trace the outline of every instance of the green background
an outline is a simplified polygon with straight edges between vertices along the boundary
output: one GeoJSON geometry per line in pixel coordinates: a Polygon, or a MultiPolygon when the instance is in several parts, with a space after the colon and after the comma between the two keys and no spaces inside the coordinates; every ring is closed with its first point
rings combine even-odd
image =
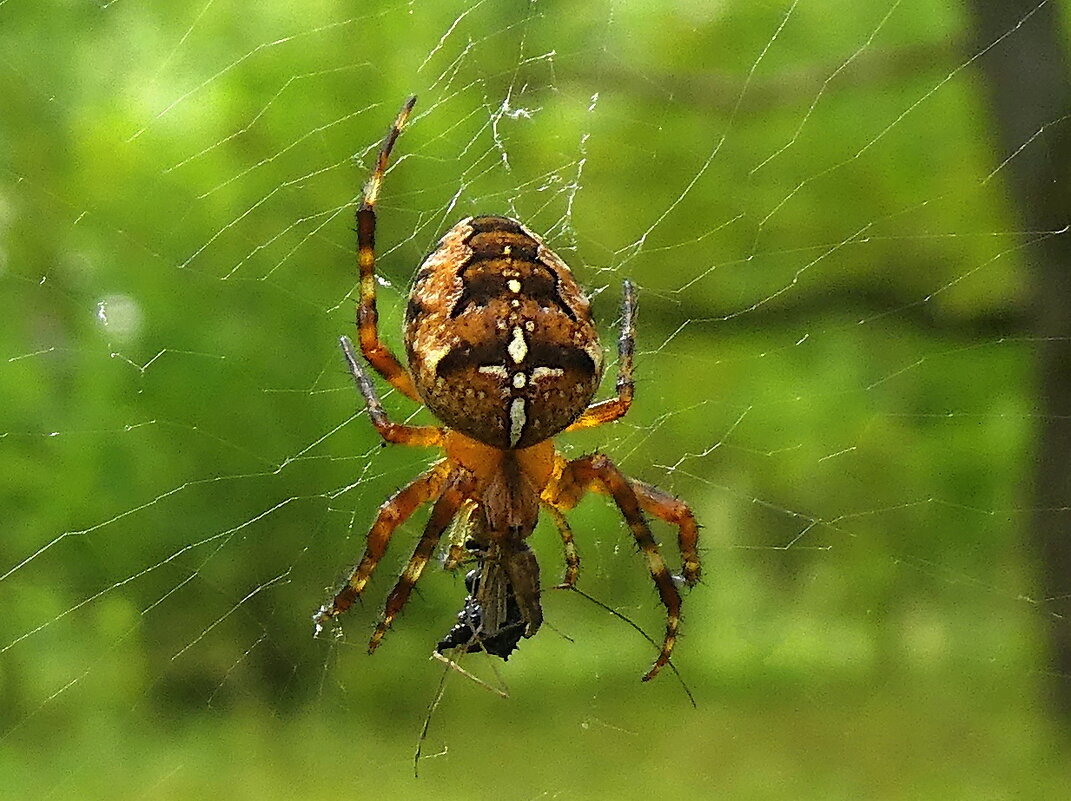
{"type": "MultiPolygon", "coordinates": [[[[1035,423],[1025,240],[1009,196],[982,89],[966,11],[957,2],[653,2],[287,3],[139,2],[40,4],[0,1],[0,797],[19,798],[342,798],[1058,798],[1070,781],[1064,729],[1045,709],[1043,619],[1026,542],[1035,423]],[[640,287],[637,403],[623,422],[560,440],[568,457],[603,448],[630,473],[686,498],[704,525],[705,582],[687,595],[676,663],[698,700],[694,710],[671,674],[640,684],[654,649],[630,628],[578,596],[547,592],[547,627],[503,666],[472,658],[467,667],[510,688],[506,701],[451,673],[429,730],[419,780],[411,756],[443,671],[426,657],[462,603],[461,578],[432,569],[375,658],[364,656],[364,639],[421,523],[406,525],[341,639],[311,637],[310,615],[359,554],[374,509],[434,454],[379,446],[337,353],[337,336],[351,332],[355,283],[352,209],[383,132],[408,93],[421,97],[382,194],[379,236],[383,332],[395,345],[407,281],[443,230],[468,213],[511,213],[542,233],[592,292],[605,346],[612,349],[622,279],[640,287]]],[[[603,498],[591,498],[570,516],[583,560],[582,588],[656,634],[662,625],[657,597],[619,517],[603,498]]],[[[561,568],[557,534],[545,522],[532,538],[548,583],[561,568]]],[[[414,406],[390,394],[389,411],[408,420],[414,406]]],[[[668,557],[677,562],[671,530],[658,526],[668,557]]]]}

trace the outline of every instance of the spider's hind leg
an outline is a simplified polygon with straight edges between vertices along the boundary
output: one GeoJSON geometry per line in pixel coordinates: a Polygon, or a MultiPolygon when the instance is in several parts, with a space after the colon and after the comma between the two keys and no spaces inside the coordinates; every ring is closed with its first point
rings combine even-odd
{"type": "Polygon", "coordinates": [[[410,374],[390,349],[380,339],[378,329],[378,313],[376,303],[375,254],[376,205],[391,151],[409,116],[417,99],[412,96],[402,108],[380,146],[376,166],[364,189],[362,200],[356,214],[358,241],[358,262],[360,281],[360,296],[357,314],[357,324],[361,350],[368,363],[392,385],[412,400],[421,402],[410,374]]]}
{"type": "Polygon", "coordinates": [[[571,431],[598,426],[621,418],[629,411],[634,395],[634,379],[635,325],[637,310],[637,305],[635,288],[631,281],[626,280],[623,287],[622,320],[618,343],[618,376],[616,384],[616,397],[593,404],[586,409],[580,417],[569,426],[567,430],[571,431]]]}
{"type": "Polygon", "coordinates": [[[433,447],[442,445],[444,438],[443,428],[435,426],[412,426],[392,422],[383,408],[372,382],[354,353],[353,346],[348,337],[342,336],[339,341],[352,376],[365,401],[370,419],[385,442],[412,446],[433,447]]]}

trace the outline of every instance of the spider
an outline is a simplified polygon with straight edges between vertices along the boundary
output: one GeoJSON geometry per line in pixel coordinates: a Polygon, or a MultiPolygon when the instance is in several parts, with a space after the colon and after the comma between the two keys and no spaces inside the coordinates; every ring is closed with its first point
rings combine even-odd
{"type": "MultiPolygon", "coordinates": [[[[574,588],[580,560],[564,513],[590,491],[610,494],[635,538],[668,616],[659,655],[642,679],[650,680],[669,662],[678,634],[682,598],[645,519],[645,511],[677,527],[683,583],[691,587],[699,580],[698,525],[687,504],[653,485],[626,477],[606,455],[598,452],[568,461],[555,451],[554,435],[605,424],[623,418],[632,403],[636,297],[632,282],[624,281],[616,397],[592,403],[602,375],[603,356],[588,300],[566,264],[531,229],[503,215],[467,217],[452,227],[420,265],[410,291],[403,324],[408,370],[379,338],[375,270],[376,205],[392,149],[409,118],[417,98],[408,99],[384,139],[356,214],[360,282],[357,323],[361,353],[370,365],[399,392],[430,409],[443,426],[411,426],[390,420],[348,337],[340,337],[341,348],[371,420],[385,443],[442,448],[446,456],[382,504],[369,532],[365,553],[334,597],[314,614],[315,630],[348,610],[363,592],[396,529],[424,503],[432,502],[430,517],[410,559],[389,596],[367,647],[373,653],[401,610],[454,517],[465,518],[469,550],[477,555],[479,568],[467,583],[470,593],[458,624],[439,645],[508,656],[522,636],[533,637],[542,622],[538,563],[525,541],[535,528],[541,507],[547,509],[562,537],[566,567],[562,588],[574,588]]],[[[458,565],[465,553],[465,544],[453,543],[449,560],[458,565]]]]}

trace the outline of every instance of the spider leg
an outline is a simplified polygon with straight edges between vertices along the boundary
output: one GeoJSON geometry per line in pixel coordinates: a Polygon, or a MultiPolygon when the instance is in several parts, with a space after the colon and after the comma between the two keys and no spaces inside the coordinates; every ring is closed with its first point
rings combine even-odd
{"type": "Polygon", "coordinates": [[[634,385],[633,374],[635,343],[635,324],[637,309],[635,288],[631,281],[626,280],[623,287],[622,320],[618,343],[619,365],[616,386],[617,396],[591,405],[565,430],[570,431],[593,427],[620,419],[629,411],[634,395],[634,385]]]}
{"type": "Polygon", "coordinates": [[[679,631],[681,597],[641,511],[641,501],[629,480],[606,455],[598,453],[567,462],[547,502],[561,510],[568,509],[575,505],[589,488],[596,488],[600,485],[612,496],[647,561],[649,571],[667,612],[666,631],[659,656],[642,679],[647,681],[655,677],[669,661],[679,631]]]}
{"type": "Polygon", "coordinates": [[[356,213],[360,286],[357,321],[361,350],[368,363],[393,386],[414,401],[421,402],[409,373],[389,348],[380,340],[378,332],[378,313],[376,303],[375,253],[376,205],[391,151],[409,117],[416,100],[415,95],[406,102],[381,144],[375,169],[365,186],[361,203],[356,213]]]}
{"type": "Polygon", "coordinates": [[[443,563],[443,569],[450,571],[457,570],[469,557],[469,550],[465,547],[473,528],[473,520],[477,507],[474,501],[470,500],[463,505],[452,522],[449,533],[449,548],[443,563]]]}
{"type": "Polygon", "coordinates": [[[575,542],[571,528],[564,514],[554,506],[547,505],[546,507],[556,526],[561,536],[563,543],[564,558],[566,566],[565,574],[561,583],[556,585],[555,589],[573,589],[577,581],[580,564],[580,558],[576,548],[575,542]]]}
{"type": "MultiPolygon", "coordinates": [[[[701,576],[701,565],[698,553],[698,532],[699,526],[690,507],[680,499],[654,485],[625,476],[636,495],[642,509],[678,529],[678,546],[682,556],[682,576],[686,584],[690,587],[697,583],[701,576]]],[[[590,491],[606,495],[608,491],[604,485],[596,483],[586,487],[583,491],[590,491]]],[[[553,516],[560,516],[561,512],[553,507],[547,506],[553,516]]],[[[570,502],[570,508],[579,500],[578,496],[570,502]]],[[[569,545],[566,541],[567,565],[569,545]]],[[[563,541],[567,537],[566,532],[562,531],[563,541]]],[[[563,460],[562,469],[568,466],[563,460]]]]}
{"type": "Polygon", "coordinates": [[[393,532],[408,519],[419,506],[441,492],[446,480],[446,464],[445,460],[434,467],[397,492],[381,505],[376,518],[368,534],[366,550],[361,560],[329,603],[324,604],[313,616],[317,634],[325,623],[348,610],[359,597],[386,549],[393,532]]]}
{"type": "Polygon", "coordinates": [[[444,437],[443,430],[435,426],[411,426],[391,422],[382,406],[372,382],[354,353],[353,346],[348,337],[342,336],[339,341],[354,380],[366,403],[370,419],[377,429],[384,441],[395,444],[426,447],[442,445],[444,437]]]}
{"type": "Polygon", "coordinates": [[[694,514],[688,505],[671,494],[655,486],[629,477],[628,482],[636,494],[642,508],[665,522],[678,528],[678,542],[683,564],[682,572],[685,583],[690,587],[697,583],[701,574],[701,565],[697,550],[698,536],[698,526],[694,514]]]}
{"type": "Polygon", "coordinates": [[[387,599],[383,613],[369,642],[368,650],[370,654],[375,651],[395,618],[405,605],[426,564],[433,554],[441,536],[465,501],[470,496],[474,483],[471,475],[464,471],[452,475],[441,495],[437,498],[423,533],[409,561],[387,599]]]}

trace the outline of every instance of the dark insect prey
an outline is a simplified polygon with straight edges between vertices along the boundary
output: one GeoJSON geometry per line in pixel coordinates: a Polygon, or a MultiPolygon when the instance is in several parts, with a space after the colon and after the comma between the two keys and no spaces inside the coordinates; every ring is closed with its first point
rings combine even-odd
{"type": "Polygon", "coordinates": [[[439,654],[459,648],[466,654],[483,651],[506,660],[517,647],[525,632],[526,626],[515,592],[506,575],[494,558],[488,558],[487,551],[472,539],[465,545],[475,557],[477,566],[465,575],[465,585],[468,595],[453,627],[435,647],[439,654]]]}

